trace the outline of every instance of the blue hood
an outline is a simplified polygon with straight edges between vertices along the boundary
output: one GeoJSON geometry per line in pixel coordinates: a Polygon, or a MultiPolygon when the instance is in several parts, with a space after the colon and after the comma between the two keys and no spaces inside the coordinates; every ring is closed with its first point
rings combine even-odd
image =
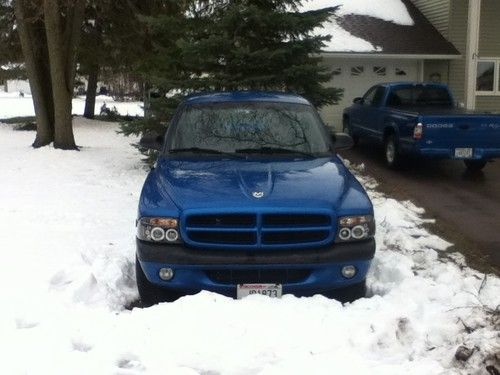
{"type": "Polygon", "coordinates": [[[185,158],[169,159],[160,157],[151,182],[156,185],[154,189],[162,198],[155,201],[171,200],[181,210],[211,208],[278,207],[336,208],[346,191],[350,174],[336,156],[316,159],[281,159],[265,160],[256,158],[249,160],[212,158],[203,160],[185,158]]]}

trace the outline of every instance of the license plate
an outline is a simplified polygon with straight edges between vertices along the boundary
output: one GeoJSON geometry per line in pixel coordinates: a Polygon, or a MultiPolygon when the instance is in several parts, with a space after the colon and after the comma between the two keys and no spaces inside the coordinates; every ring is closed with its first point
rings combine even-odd
{"type": "Polygon", "coordinates": [[[250,295],[257,294],[265,295],[272,298],[280,298],[282,295],[282,284],[237,284],[237,299],[241,299],[250,295]]]}
{"type": "Polygon", "coordinates": [[[472,158],[473,156],[473,149],[471,148],[456,148],[455,151],[455,157],[458,158],[472,158]]]}

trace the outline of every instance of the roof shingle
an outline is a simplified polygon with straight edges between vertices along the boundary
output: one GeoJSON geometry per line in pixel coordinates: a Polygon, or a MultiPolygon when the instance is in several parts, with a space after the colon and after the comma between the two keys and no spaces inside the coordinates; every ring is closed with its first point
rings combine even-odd
{"type": "MultiPolygon", "coordinates": [[[[442,55],[459,56],[460,52],[448,41],[437,30],[418,9],[410,0],[402,0],[414,21],[414,25],[404,25],[398,24],[373,17],[362,15],[349,14],[337,19],[337,23],[345,30],[354,36],[365,40],[377,47],[382,48],[369,54],[400,54],[423,55],[442,55]]],[[[331,37],[335,38],[335,34],[331,37]]]]}

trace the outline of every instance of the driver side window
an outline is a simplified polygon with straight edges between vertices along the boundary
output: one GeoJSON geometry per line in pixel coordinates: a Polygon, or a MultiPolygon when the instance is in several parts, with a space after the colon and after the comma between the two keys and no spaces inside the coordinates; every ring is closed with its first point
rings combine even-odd
{"type": "Polygon", "coordinates": [[[369,106],[379,106],[383,98],[384,94],[385,91],[383,87],[379,86],[374,86],[376,87],[371,88],[366,94],[363,99],[363,104],[369,106]]]}
{"type": "Polygon", "coordinates": [[[363,98],[363,104],[368,106],[372,106],[375,97],[376,91],[376,87],[373,87],[367,92],[363,98]]]}

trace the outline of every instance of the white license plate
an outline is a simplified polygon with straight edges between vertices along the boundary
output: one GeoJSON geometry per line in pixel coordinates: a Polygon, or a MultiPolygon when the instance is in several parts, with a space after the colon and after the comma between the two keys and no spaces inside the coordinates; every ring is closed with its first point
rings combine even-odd
{"type": "Polygon", "coordinates": [[[237,284],[237,299],[241,299],[250,295],[257,294],[265,295],[272,298],[280,298],[282,295],[282,284],[237,284]]]}
{"type": "Polygon", "coordinates": [[[472,158],[473,156],[473,149],[471,148],[456,148],[455,151],[455,157],[458,158],[472,158]]]}

